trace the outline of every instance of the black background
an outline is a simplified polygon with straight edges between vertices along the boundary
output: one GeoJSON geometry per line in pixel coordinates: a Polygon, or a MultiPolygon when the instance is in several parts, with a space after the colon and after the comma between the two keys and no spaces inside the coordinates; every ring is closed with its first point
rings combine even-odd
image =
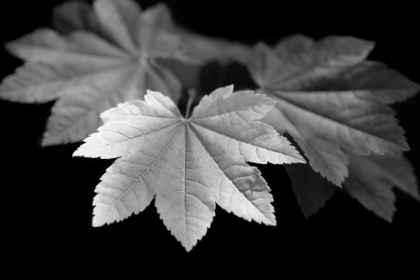
{"type": "MultiPolygon", "coordinates": [[[[83,262],[94,268],[97,261],[100,265],[97,270],[124,271],[125,267],[138,272],[139,278],[150,263],[161,264],[161,270],[172,264],[184,264],[172,271],[174,276],[193,275],[189,268],[203,269],[201,275],[209,273],[224,274],[224,270],[239,274],[255,271],[259,273],[275,272],[278,277],[292,271],[295,278],[308,273],[316,278],[341,278],[349,273],[365,276],[365,270],[378,274],[394,269],[399,273],[417,273],[414,263],[419,259],[420,204],[397,190],[397,209],[392,225],[362,207],[357,201],[340,192],[333,197],[319,213],[307,220],[300,212],[288,178],[282,167],[270,165],[259,167],[272,190],[277,221],[275,228],[243,220],[217,207],[213,223],[204,237],[189,254],[163,225],[152,203],[145,211],[122,222],[99,228],[91,228],[93,190],[111,161],[70,157],[80,143],[43,148],[38,145],[53,103],[37,105],[0,101],[2,180],[1,179],[4,246],[9,248],[7,257],[13,264],[32,263],[45,273],[53,263],[68,265],[78,269],[83,262]]],[[[419,23],[413,6],[379,6],[371,7],[353,2],[340,2],[333,6],[298,3],[292,4],[281,1],[185,1],[167,0],[176,20],[198,33],[253,44],[260,40],[273,44],[284,36],[299,33],[318,39],[330,35],[349,35],[377,42],[376,47],[368,59],[381,61],[420,84],[418,27],[419,23]]],[[[51,27],[52,8],[65,1],[9,1],[2,3],[0,21],[0,36],[2,43],[10,41],[41,27],[51,27]]],[[[420,96],[394,106],[412,150],[405,154],[413,164],[420,179],[420,137],[415,133],[418,129],[420,96]]],[[[244,69],[237,65],[231,65],[222,83],[246,86],[249,79],[244,69]]],[[[22,62],[1,50],[0,78],[11,74],[22,62]]],[[[219,69],[217,63],[207,67],[203,81],[211,91],[211,84],[219,69]]],[[[144,8],[159,1],[139,1],[144,8]]]]}

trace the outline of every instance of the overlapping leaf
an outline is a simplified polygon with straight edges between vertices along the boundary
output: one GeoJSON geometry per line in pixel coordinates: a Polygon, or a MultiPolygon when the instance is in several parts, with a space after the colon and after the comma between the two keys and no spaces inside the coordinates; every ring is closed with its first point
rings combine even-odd
{"type": "Polygon", "coordinates": [[[190,118],[184,118],[170,99],[157,92],[149,91],[144,101],[127,102],[105,112],[101,116],[105,124],[99,128],[99,132],[90,135],[74,154],[76,156],[111,158],[119,157],[105,173],[96,189],[93,225],[99,226],[126,218],[132,214],[141,212],[155,196],[155,204],[165,225],[187,250],[191,249],[205,234],[212,221],[216,203],[227,211],[245,219],[272,225],[276,224],[271,203],[272,199],[269,188],[256,167],[249,166],[246,162],[279,164],[305,162],[289,142],[269,126],[259,121],[274,105],[274,101],[262,95],[253,95],[253,91],[237,92],[233,93],[233,86],[216,90],[210,96],[205,96],[194,110],[190,118]]]}
{"type": "MultiPolygon", "coordinates": [[[[389,155],[380,155],[372,154],[369,156],[359,156],[349,153],[349,176],[343,184],[344,189],[364,206],[391,223],[395,208],[394,204],[395,198],[392,188],[396,187],[413,198],[420,201],[420,197],[416,177],[412,165],[401,154],[389,155]]],[[[292,181],[294,192],[297,198],[298,203],[303,213],[307,218],[319,211],[332,196],[335,188],[333,184],[314,171],[309,165],[286,165],[285,167],[292,181]]],[[[304,154],[293,139],[287,136],[291,143],[296,146],[299,152],[304,154]]]]}
{"type": "Polygon", "coordinates": [[[350,173],[349,177],[344,184],[344,188],[350,195],[358,200],[362,205],[387,221],[391,222],[395,208],[394,204],[395,198],[392,188],[396,187],[416,199],[420,201],[420,197],[418,189],[417,180],[414,174],[413,168],[409,162],[401,155],[377,155],[373,154],[369,156],[360,156],[350,155],[350,166],[349,164],[350,173]]]}
{"type": "MultiPolygon", "coordinates": [[[[300,35],[285,39],[272,49],[261,43],[255,49],[253,59],[249,65],[250,72],[260,88],[259,92],[266,94],[276,101],[276,105],[263,120],[282,133],[288,131],[296,141],[308,159],[312,169],[337,186],[341,186],[347,176],[357,180],[369,175],[351,168],[351,161],[357,159],[368,165],[364,157],[372,154],[397,154],[409,149],[403,134],[404,132],[394,117],[395,113],[388,105],[398,101],[402,101],[414,95],[419,89],[418,85],[380,63],[365,61],[368,54],[373,48],[373,43],[351,37],[328,37],[318,42],[300,35]]],[[[312,209],[317,209],[326,202],[322,202],[312,209]]],[[[316,211],[305,211],[306,216],[316,211]]]]}
{"type": "MultiPolygon", "coordinates": [[[[216,38],[211,38],[197,34],[183,27],[173,23],[167,10],[162,6],[161,20],[163,28],[179,36],[182,43],[182,54],[177,53],[175,59],[169,57],[161,58],[156,62],[160,65],[171,70],[186,88],[196,88],[197,84],[198,74],[203,63],[216,60],[222,63],[226,63],[230,61],[235,61],[246,65],[252,53],[252,49],[248,46],[238,43],[216,38]]],[[[106,35],[97,28],[98,24],[94,14],[89,5],[83,2],[76,1],[72,2],[67,2],[56,8],[54,12],[54,27],[64,34],[77,30],[88,30],[97,34],[101,35],[102,38],[109,40],[106,35]]]]}
{"type": "MultiPolygon", "coordinates": [[[[332,196],[335,190],[335,186],[313,170],[310,165],[306,164],[304,165],[285,165],[285,168],[292,182],[293,189],[294,193],[297,198],[297,202],[306,218],[318,212],[332,196]]],[[[303,151],[293,138],[287,133],[283,134],[296,148],[300,154],[304,155],[303,151]]]]}
{"type": "Polygon", "coordinates": [[[176,31],[180,36],[185,46],[185,51],[188,56],[200,62],[205,61],[217,60],[223,63],[230,61],[234,61],[239,63],[246,64],[252,55],[252,49],[245,45],[238,43],[215,38],[211,38],[199,35],[177,26],[176,31]]]}
{"type": "Polygon", "coordinates": [[[17,69],[15,74],[6,78],[0,88],[0,98],[20,102],[45,102],[58,99],[52,110],[52,114],[48,121],[42,145],[48,145],[79,141],[94,131],[101,124],[99,113],[124,101],[142,99],[146,89],[157,90],[169,96],[175,101],[180,97],[181,85],[170,71],[156,64],[153,59],[160,57],[182,57],[179,37],[170,32],[171,26],[170,16],[165,6],[159,5],[142,12],[134,1],[128,0],[96,0],[92,12],[86,5],[74,2],[65,4],[58,11],[68,15],[66,22],[71,32],[65,37],[50,29],[37,30],[7,45],[8,50],[27,62],[24,66],[17,69]]]}

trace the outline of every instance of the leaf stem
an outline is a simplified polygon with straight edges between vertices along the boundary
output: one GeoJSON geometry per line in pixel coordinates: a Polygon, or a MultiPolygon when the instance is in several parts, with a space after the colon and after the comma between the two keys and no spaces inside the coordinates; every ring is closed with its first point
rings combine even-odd
{"type": "Polygon", "coordinates": [[[193,89],[189,89],[188,92],[189,98],[187,104],[186,114],[185,118],[188,119],[190,114],[191,106],[197,94],[196,90],[192,88],[193,89]]]}

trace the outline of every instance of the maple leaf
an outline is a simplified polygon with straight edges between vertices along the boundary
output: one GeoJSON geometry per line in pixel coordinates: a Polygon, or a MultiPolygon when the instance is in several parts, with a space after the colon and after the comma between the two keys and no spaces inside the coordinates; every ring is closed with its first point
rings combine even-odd
{"type": "Polygon", "coordinates": [[[395,112],[387,104],[403,100],[415,94],[420,87],[382,64],[363,61],[374,45],[370,42],[350,37],[329,37],[316,44],[306,37],[298,36],[287,39],[272,50],[264,45],[257,45],[254,62],[250,65],[250,70],[262,93],[266,94],[277,101],[275,107],[264,120],[279,131],[288,131],[298,143],[308,158],[313,169],[339,187],[348,173],[348,157],[344,149],[358,155],[368,155],[373,152],[379,154],[400,152],[408,150],[402,128],[397,125],[397,121],[394,117],[395,112]]]}
{"type": "MultiPolygon", "coordinates": [[[[168,30],[177,35],[182,43],[182,54],[177,54],[175,60],[169,57],[161,58],[155,62],[159,65],[169,69],[175,75],[185,88],[198,88],[198,75],[204,63],[216,60],[224,64],[233,61],[246,64],[252,53],[251,47],[242,44],[221,39],[203,36],[176,24],[172,22],[169,12],[162,5],[161,22],[165,30],[168,30]]],[[[65,34],[78,30],[88,30],[96,34],[100,34],[102,38],[109,40],[106,35],[97,28],[98,24],[94,14],[89,5],[83,2],[73,1],[75,2],[67,2],[59,6],[54,10],[53,17],[53,22],[56,29],[65,34]]]]}
{"type": "MultiPolygon", "coordinates": [[[[395,111],[387,105],[412,97],[419,89],[418,85],[380,63],[364,60],[375,45],[371,42],[351,37],[328,37],[318,42],[301,35],[296,35],[282,41],[272,49],[261,43],[255,47],[253,58],[249,64],[249,69],[254,80],[259,86],[258,91],[276,100],[276,105],[262,121],[272,126],[280,133],[288,132],[292,136],[308,159],[312,169],[335,185],[340,186],[349,176],[348,191],[370,209],[379,209],[371,200],[386,196],[388,202],[393,201],[389,192],[366,173],[367,168],[362,166],[371,166],[368,156],[372,154],[398,154],[409,149],[403,131],[394,117],[395,111]],[[376,183],[368,188],[381,188],[380,192],[369,191],[371,198],[367,198],[367,181],[376,183]],[[354,165],[359,163],[359,169],[354,165]]],[[[294,190],[305,216],[315,213],[331,195],[331,187],[316,178],[315,174],[309,175],[316,183],[309,193],[307,189],[311,186],[303,188],[299,178],[293,179],[293,173],[310,173],[307,167],[291,167],[287,168],[293,182],[294,190]],[[309,204],[310,199],[314,205],[309,204]]],[[[381,209],[374,212],[389,220],[393,209],[388,203],[386,214],[381,209]]],[[[392,184],[387,184],[388,189],[394,184],[401,187],[392,179],[392,184]]],[[[411,169],[404,170],[415,178],[411,169]]],[[[396,155],[394,162],[402,161],[396,155]]]]}
{"type": "Polygon", "coordinates": [[[5,79],[0,87],[0,98],[12,101],[30,103],[45,102],[58,99],[52,109],[52,113],[48,121],[42,144],[49,145],[80,141],[95,130],[102,123],[98,114],[124,101],[141,99],[145,93],[145,89],[157,90],[169,96],[175,101],[179,99],[181,92],[181,84],[170,71],[155,63],[155,58],[164,57],[182,57],[179,37],[170,32],[171,21],[169,13],[165,6],[159,5],[142,12],[135,2],[128,0],[96,0],[92,12],[83,4],[67,3],[58,10],[67,15],[74,27],[68,35],[63,36],[50,29],[40,29],[13,42],[7,44],[7,49],[13,54],[26,61],[25,65],[17,69],[15,73],[5,79]]]}
{"type": "Polygon", "coordinates": [[[217,89],[203,98],[190,117],[183,117],[174,103],[168,98],[157,92],[148,91],[144,101],[133,101],[122,104],[101,114],[104,124],[98,131],[85,139],[85,143],[76,150],[73,156],[99,157],[104,159],[120,157],[107,170],[95,190],[93,227],[122,220],[134,213],[139,213],[148,206],[154,197],[156,206],[161,218],[166,226],[188,251],[204,236],[212,221],[216,203],[225,210],[245,219],[271,225],[276,223],[271,203],[272,199],[269,188],[256,167],[249,166],[246,162],[251,162],[263,164],[304,163],[303,159],[288,141],[268,125],[259,121],[274,105],[275,101],[262,95],[253,95],[252,91],[233,92],[233,86],[217,89]]]}

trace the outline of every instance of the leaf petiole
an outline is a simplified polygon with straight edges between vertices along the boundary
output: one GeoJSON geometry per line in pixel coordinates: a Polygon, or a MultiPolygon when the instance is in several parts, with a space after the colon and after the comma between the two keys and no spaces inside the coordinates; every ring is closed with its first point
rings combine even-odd
{"type": "Polygon", "coordinates": [[[188,90],[188,94],[189,98],[187,104],[186,114],[185,118],[188,119],[190,114],[191,106],[197,94],[196,90],[192,88],[188,90]]]}

